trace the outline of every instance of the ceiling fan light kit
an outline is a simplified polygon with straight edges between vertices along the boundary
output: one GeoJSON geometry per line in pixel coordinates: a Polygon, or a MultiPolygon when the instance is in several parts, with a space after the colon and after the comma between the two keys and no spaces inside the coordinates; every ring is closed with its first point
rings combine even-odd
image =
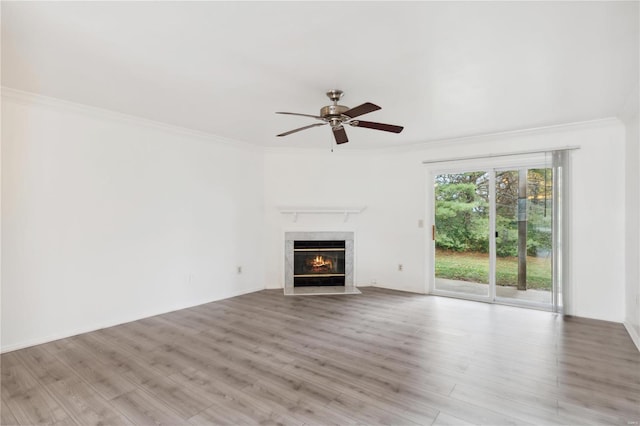
{"type": "Polygon", "coordinates": [[[277,135],[279,137],[286,136],[307,129],[328,124],[331,126],[334,137],[337,144],[347,143],[349,141],[344,128],[345,124],[355,127],[360,127],[390,132],[395,133],[399,133],[403,130],[402,126],[373,122],[357,120],[355,118],[368,113],[381,109],[381,107],[369,102],[364,103],[356,107],[352,108],[337,104],[343,95],[343,91],[335,89],[327,92],[326,94],[333,103],[329,105],[322,107],[318,116],[306,114],[287,112],[275,112],[278,114],[293,115],[313,118],[321,121],[320,123],[316,123],[282,133],[277,135]]]}

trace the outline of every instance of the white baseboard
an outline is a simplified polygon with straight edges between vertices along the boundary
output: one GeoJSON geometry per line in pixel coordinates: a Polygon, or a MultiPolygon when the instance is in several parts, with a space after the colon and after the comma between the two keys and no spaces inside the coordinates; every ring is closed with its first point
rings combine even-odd
{"type": "Polygon", "coordinates": [[[416,289],[409,289],[396,287],[377,283],[377,284],[369,286],[376,288],[380,288],[398,291],[416,294],[427,294],[423,292],[425,291],[420,291],[416,289]]]}
{"type": "Polygon", "coordinates": [[[270,290],[277,289],[284,289],[284,286],[282,285],[267,285],[263,288],[266,289],[270,290]]]}
{"type": "Polygon", "coordinates": [[[625,327],[632,340],[636,346],[639,351],[640,351],[640,337],[633,326],[625,320],[624,325],[625,327]]]}
{"type": "Polygon", "coordinates": [[[111,322],[107,322],[102,324],[95,324],[88,326],[53,334],[48,336],[36,338],[1,347],[0,353],[5,353],[66,338],[119,325],[146,318],[196,306],[230,298],[258,291],[264,290],[264,287],[257,287],[230,293],[225,296],[184,306],[173,307],[167,310],[148,312],[143,313],[127,318],[120,318],[111,322]]]}

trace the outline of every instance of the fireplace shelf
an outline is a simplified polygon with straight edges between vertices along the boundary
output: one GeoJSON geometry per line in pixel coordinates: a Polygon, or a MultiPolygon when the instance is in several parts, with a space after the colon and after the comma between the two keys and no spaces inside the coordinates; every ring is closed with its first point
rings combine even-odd
{"type": "Polygon", "coordinates": [[[346,223],[350,214],[361,214],[367,207],[277,207],[281,214],[291,214],[293,222],[297,222],[298,216],[300,214],[342,214],[346,223]]]}

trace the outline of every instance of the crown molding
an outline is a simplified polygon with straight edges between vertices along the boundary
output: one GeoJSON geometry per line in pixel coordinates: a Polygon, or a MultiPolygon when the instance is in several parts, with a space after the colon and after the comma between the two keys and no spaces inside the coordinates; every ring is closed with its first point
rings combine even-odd
{"type": "Polygon", "coordinates": [[[439,139],[408,144],[398,147],[384,148],[380,148],[378,152],[406,152],[426,150],[434,148],[449,147],[452,145],[461,146],[471,145],[491,141],[497,141],[519,137],[524,137],[565,132],[585,130],[623,124],[618,117],[608,117],[599,119],[576,122],[556,124],[531,128],[510,130],[483,134],[475,134],[453,138],[439,139]]]}
{"type": "MultiPolygon", "coordinates": [[[[489,141],[495,141],[518,137],[523,137],[569,131],[576,131],[623,124],[619,117],[610,117],[592,120],[548,125],[533,128],[509,130],[505,131],[481,134],[474,134],[460,137],[429,140],[389,147],[381,147],[362,149],[337,149],[331,152],[324,148],[296,147],[267,147],[178,126],[173,125],[119,112],[7,87],[2,85],[0,92],[1,98],[24,104],[60,109],[103,119],[107,119],[156,129],[179,135],[195,138],[221,145],[258,153],[289,154],[312,153],[316,154],[323,153],[330,155],[356,155],[360,156],[366,153],[374,154],[415,152],[454,145],[459,146],[472,145],[489,141]]],[[[629,109],[629,104],[633,104],[634,99],[630,96],[625,103],[625,109],[629,109]]]]}
{"type": "Polygon", "coordinates": [[[263,152],[272,154],[319,153],[346,155],[352,154],[361,155],[366,153],[373,154],[386,154],[416,152],[438,148],[456,146],[460,147],[493,141],[497,141],[519,137],[523,137],[593,129],[618,125],[622,125],[622,121],[617,117],[608,117],[599,119],[584,121],[549,125],[532,128],[511,130],[482,134],[476,134],[453,138],[447,138],[423,141],[391,147],[381,147],[366,149],[347,149],[330,152],[326,149],[303,147],[265,147],[263,152]]]}
{"type": "Polygon", "coordinates": [[[115,111],[43,95],[2,86],[0,92],[1,99],[23,104],[67,111],[95,118],[103,119],[155,129],[182,136],[190,137],[217,144],[247,151],[262,152],[264,147],[228,138],[205,132],[169,124],[115,111]]]}

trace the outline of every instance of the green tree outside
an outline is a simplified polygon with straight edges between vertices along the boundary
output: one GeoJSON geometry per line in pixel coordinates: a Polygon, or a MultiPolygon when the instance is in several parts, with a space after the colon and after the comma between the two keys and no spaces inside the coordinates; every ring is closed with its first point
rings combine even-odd
{"type": "MultiPolygon", "coordinates": [[[[489,174],[484,172],[437,175],[435,180],[436,238],[436,247],[440,254],[436,263],[436,276],[483,283],[489,272],[478,271],[478,254],[486,254],[489,250],[489,174]],[[458,254],[456,261],[452,263],[452,257],[443,254],[458,254]],[[466,263],[459,261],[464,258],[468,258],[466,263]]],[[[527,170],[527,256],[532,257],[526,262],[532,269],[527,271],[527,281],[535,288],[551,288],[550,258],[551,254],[551,216],[552,170],[542,168],[527,170]]],[[[516,282],[512,280],[514,259],[518,253],[518,170],[496,172],[496,254],[498,258],[497,285],[507,285],[516,282]]]]}

